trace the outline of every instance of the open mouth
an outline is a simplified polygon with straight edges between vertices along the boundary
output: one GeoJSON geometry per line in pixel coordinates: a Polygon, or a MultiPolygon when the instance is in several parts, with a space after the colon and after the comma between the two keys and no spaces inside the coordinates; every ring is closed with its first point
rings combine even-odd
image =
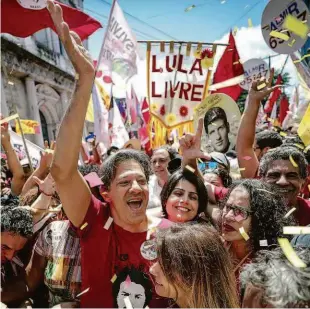
{"type": "Polygon", "coordinates": [[[188,212],[192,210],[188,208],[183,206],[176,206],[175,208],[180,212],[188,212]]]}
{"type": "Polygon", "coordinates": [[[142,208],[143,200],[141,199],[131,199],[127,201],[127,205],[131,208],[130,209],[134,210],[138,210],[142,208]]]}
{"type": "Polygon", "coordinates": [[[223,232],[231,232],[236,231],[234,228],[229,225],[225,223],[223,225],[223,232]]]}

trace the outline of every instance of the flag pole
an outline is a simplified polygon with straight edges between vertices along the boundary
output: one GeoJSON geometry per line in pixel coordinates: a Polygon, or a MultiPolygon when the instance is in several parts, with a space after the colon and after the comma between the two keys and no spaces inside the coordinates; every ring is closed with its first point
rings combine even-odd
{"type": "MultiPolygon", "coordinates": [[[[27,146],[23,131],[20,120],[19,116],[16,118],[20,129],[24,146],[27,158],[28,158],[29,164],[32,173],[34,171],[32,163],[27,146]]],[[[7,80],[8,81],[9,81],[9,77],[7,73],[6,67],[4,65],[2,61],[2,66],[5,76],[7,80]]],[[[16,114],[17,112],[18,114],[16,104],[13,102],[12,101],[13,108],[16,114]]],[[[10,86],[10,91],[13,98],[13,96],[12,91],[10,86]]]]}

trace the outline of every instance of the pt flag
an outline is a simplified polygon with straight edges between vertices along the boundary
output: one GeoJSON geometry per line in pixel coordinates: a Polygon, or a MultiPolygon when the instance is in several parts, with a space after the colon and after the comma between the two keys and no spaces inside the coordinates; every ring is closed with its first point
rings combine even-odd
{"type": "MultiPolygon", "coordinates": [[[[213,79],[213,84],[217,84],[233,78],[244,74],[244,70],[242,64],[240,63],[240,59],[234,37],[230,31],[228,46],[226,48],[217,66],[213,79]]],[[[242,88],[238,85],[235,85],[223,88],[211,93],[222,93],[226,94],[236,101],[242,92],[242,88]]]]}
{"type": "Polygon", "coordinates": [[[109,17],[109,22],[107,26],[101,49],[98,61],[97,62],[97,72],[96,77],[101,79],[105,91],[111,96],[113,84],[125,88],[131,78],[137,74],[137,63],[138,55],[137,50],[138,44],[135,36],[130,29],[121,9],[116,0],[114,0],[109,17]]]}
{"type": "MultiPolygon", "coordinates": [[[[47,8],[37,9],[33,9],[25,8],[19,4],[17,0],[1,0],[1,33],[8,33],[15,36],[25,38],[40,30],[47,28],[51,28],[56,32],[54,25],[47,8]]],[[[80,36],[81,40],[85,39],[102,26],[100,22],[79,10],[63,4],[57,1],[53,1],[62,7],[64,21],[69,25],[70,30],[74,31],[80,36]]]]}
{"type": "Polygon", "coordinates": [[[21,130],[22,128],[23,133],[26,134],[40,134],[41,132],[40,127],[40,123],[36,121],[32,120],[24,120],[20,119],[21,129],[19,125],[19,123],[16,119],[16,132],[17,134],[21,134],[21,130]]]}

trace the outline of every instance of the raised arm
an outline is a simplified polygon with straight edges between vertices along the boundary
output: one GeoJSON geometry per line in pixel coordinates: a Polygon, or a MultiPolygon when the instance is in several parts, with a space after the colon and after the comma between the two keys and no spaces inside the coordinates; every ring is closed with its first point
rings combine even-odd
{"type": "MultiPolygon", "coordinates": [[[[6,154],[8,163],[8,167],[10,171],[11,171],[13,176],[11,184],[11,190],[13,195],[20,195],[22,189],[25,182],[25,177],[22,166],[21,165],[18,157],[10,142],[10,135],[8,129],[8,125],[9,124],[5,123],[1,125],[1,144],[6,154]]],[[[2,120],[2,115],[1,118],[2,120]]]]}
{"type": "Polygon", "coordinates": [[[264,98],[277,88],[277,86],[271,88],[274,72],[273,68],[270,72],[270,76],[269,80],[262,80],[258,82],[253,82],[248,97],[248,103],[241,119],[236,142],[236,147],[239,166],[241,169],[242,167],[241,174],[243,178],[254,178],[256,174],[259,164],[257,157],[254,150],[255,134],[256,120],[259,110],[261,102],[264,98]],[[262,89],[258,90],[258,86],[262,86],[265,85],[262,89]]]}
{"type": "Polygon", "coordinates": [[[48,1],[48,8],[59,36],[74,67],[78,77],[75,90],[70,105],[67,110],[62,122],[56,142],[57,144],[51,168],[51,173],[53,178],[65,212],[71,222],[76,226],[80,226],[85,216],[89,206],[91,198],[91,193],[85,181],[78,171],[78,161],[85,118],[94,78],[95,74],[93,63],[88,53],[84,48],[81,41],[77,35],[69,30],[68,26],[64,21],[62,15],[62,10],[60,6],[51,1],[48,1]]]}

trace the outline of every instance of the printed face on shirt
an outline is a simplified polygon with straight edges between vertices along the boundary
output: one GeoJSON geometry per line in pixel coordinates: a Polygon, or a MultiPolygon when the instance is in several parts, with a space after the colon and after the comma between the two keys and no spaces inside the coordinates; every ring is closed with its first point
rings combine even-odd
{"type": "Polygon", "coordinates": [[[229,140],[228,136],[229,130],[229,125],[225,123],[223,119],[219,119],[212,121],[213,122],[208,125],[208,137],[211,143],[212,148],[213,147],[215,151],[223,153],[227,152],[229,147],[229,140]]]}
{"type": "Polygon", "coordinates": [[[120,286],[120,290],[117,297],[117,302],[118,308],[127,308],[124,299],[126,297],[128,297],[134,309],[135,308],[143,308],[144,306],[145,301],[146,297],[145,296],[145,292],[144,288],[141,284],[137,284],[131,281],[128,285],[126,282],[122,282],[120,286]]]}
{"type": "Polygon", "coordinates": [[[124,224],[138,224],[145,219],[145,215],[149,197],[149,193],[147,181],[142,167],[135,160],[128,160],[130,161],[125,161],[118,165],[115,177],[111,184],[110,190],[107,193],[106,199],[110,204],[111,209],[114,220],[124,224]]]}
{"type": "Polygon", "coordinates": [[[8,261],[12,260],[16,253],[23,248],[27,241],[27,238],[23,237],[19,235],[8,232],[1,232],[1,262],[4,263],[8,261]]]}
{"type": "Polygon", "coordinates": [[[170,161],[170,157],[168,151],[164,149],[160,149],[155,151],[151,159],[151,161],[152,169],[155,175],[159,178],[168,174],[168,164],[170,161]]]}
{"type": "Polygon", "coordinates": [[[171,284],[170,284],[165,276],[159,263],[157,262],[150,267],[150,273],[154,276],[155,284],[155,290],[158,295],[164,297],[169,298],[176,299],[177,295],[179,295],[182,293],[177,293],[176,288],[171,284]]]}
{"type": "Polygon", "coordinates": [[[278,193],[280,193],[286,200],[290,204],[294,204],[299,193],[305,181],[299,177],[299,171],[298,167],[294,167],[289,160],[276,160],[271,163],[270,167],[267,172],[265,177],[263,179],[266,183],[274,184],[277,189],[278,193]]]}
{"type": "Polygon", "coordinates": [[[185,222],[193,220],[196,216],[198,211],[198,196],[197,191],[194,185],[185,179],[181,179],[171,193],[166,203],[166,210],[168,215],[168,219],[173,222],[185,222]]]}
{"type": "Polygon", "coordinates": [[[245,188],[239,186],[233,189],[229,197],[223,210],[222,217],[222,234],[223,238],[227,241],[231,241],[242,240],[243,238],[239,231],[242,226],[247,234],[249,231],[251,220],[251,215],[246,211],[250,211],[250,197],[248,193],[245,188]]]}

